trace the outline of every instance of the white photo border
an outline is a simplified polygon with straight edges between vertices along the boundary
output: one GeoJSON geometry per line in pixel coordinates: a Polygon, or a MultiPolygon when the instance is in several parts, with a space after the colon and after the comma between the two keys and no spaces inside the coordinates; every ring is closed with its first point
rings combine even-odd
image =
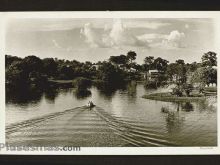
{"type": "MultiPolygon", "coordinates": [[[[96,11],[83,11],[81,12],[0,12],[0,52],[0,76],[1,74],[0,84],[0,143],[5,143],[5,46],[5,29],[6,23],[9,19],[16,18],[187,18],[212,18],[214,21],[216,38],[215,45],[215,51],[219,57],[220,51],[220,11],[102,11],[104,12],[99,11],[95,12],[96,11]]],[[[217,109],[217,130],[218,140],[217,147],[81,147],[81,151],[49,151],[45,152],[41,151],[7,151],[4,149],[0,151],[0,155],[2,154],[19,155],[205,155],[220,154],[220,150],[219,143],[220,139],[219,134],[219,122],[220,114],[217,109]]],[[[219,104],[219,94],[217,91],[217,101],[219,104]]],[[[218,82],[220,78],[220,73],[218,71],[218,82]]],[[[219,64],[219,58],[217,58],[218,62],[219,64]]],[[[217,90],[219,91],[219,85],[217,90]]]]}

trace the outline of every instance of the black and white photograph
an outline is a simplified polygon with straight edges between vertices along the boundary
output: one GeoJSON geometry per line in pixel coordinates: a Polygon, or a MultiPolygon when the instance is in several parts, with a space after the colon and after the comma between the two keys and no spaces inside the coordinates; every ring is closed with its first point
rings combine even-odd
{"type": "Polygon", "coordinates": [[[218,56],[216,19],[205,17],[193,18],[175,18],[175,14],[170,13],[171,17],[164,17],[162,13],[160,17],[136,17],[131,13],[130,17],[88,17],[59,17],[59,13],[53,17],[45,17],[7,18],[4,31],[5,89],[5,143],[12,146],[53,147],[62,147],[66,146],[73,147],[99,147],[134,148],[141,147],[152,148],[169,147],[218,147],[217,84],[217,56],[218,56]]]}

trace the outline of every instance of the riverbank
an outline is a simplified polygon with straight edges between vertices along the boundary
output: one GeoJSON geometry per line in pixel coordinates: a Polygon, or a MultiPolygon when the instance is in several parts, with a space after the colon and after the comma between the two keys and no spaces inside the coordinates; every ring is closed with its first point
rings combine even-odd
{"type": "Polygon", "coordinates": [[[73,84],[73,80],[57,80],[49,79],[48,81],[50,85],[50,86],[55,87],[64,87],[68,88],[69,87],[73,87],[72,82],[73,84]]]}
{"type": "Polygon", "coordinates": [[[207,98],[205,96],[201,96],[197,95],[189,97],[178,97],[173,95],[169,92],[165,92],[161,93],[154,93],[146,95],[143,95],[142,98],[154,100],[169,102],[180,102],[195,101],[193,102],[199,101],[203,101],[207,98]]]}

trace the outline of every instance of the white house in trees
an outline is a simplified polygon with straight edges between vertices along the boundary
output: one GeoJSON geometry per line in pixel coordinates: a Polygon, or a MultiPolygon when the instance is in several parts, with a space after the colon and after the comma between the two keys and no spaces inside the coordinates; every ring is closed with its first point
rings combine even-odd
{"type": "Polygon", "coordinates": [[[155,69],[156,70],[149,70],[145,76],[145,79],[150,80],[157,80],[159,76],[161,73],[161,72],[155,69]]]}

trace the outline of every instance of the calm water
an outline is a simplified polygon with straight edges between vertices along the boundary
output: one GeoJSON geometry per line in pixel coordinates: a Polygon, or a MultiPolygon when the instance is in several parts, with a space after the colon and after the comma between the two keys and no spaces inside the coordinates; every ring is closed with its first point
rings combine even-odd
{"type": "Polygon", "coordinates": [[[92,95],[86,97],[78,96],[73,89],[49,89],[45,92],[24,92],[17,94],[11,93],[6,95],[6,125],[42,116],[48,114],[62,111],[87,104],[90,99],[98,106],[99,112],[111,120],[118,123],[123,123],[117,126],[127,127],[128,125],[131,131],[127,134],[125,138],[134,139],[134,143],[142,143],[139,145],[147,146],[144,144],[147,140],[154,144],[164,144],[169,145],[168,140],[172,145],[183,146],[217,146],[217,117],[216,98],[212,98],[208,101],[196,103],[180,103],[182,104],[164,102],[145,99],[141,98],[142,95],[152,92],[158,92],[153,90],[146,90],[142,84],[132,84],[122,89],[114,90],[101,90],[94,87],[91,88],[92,95]]]}

